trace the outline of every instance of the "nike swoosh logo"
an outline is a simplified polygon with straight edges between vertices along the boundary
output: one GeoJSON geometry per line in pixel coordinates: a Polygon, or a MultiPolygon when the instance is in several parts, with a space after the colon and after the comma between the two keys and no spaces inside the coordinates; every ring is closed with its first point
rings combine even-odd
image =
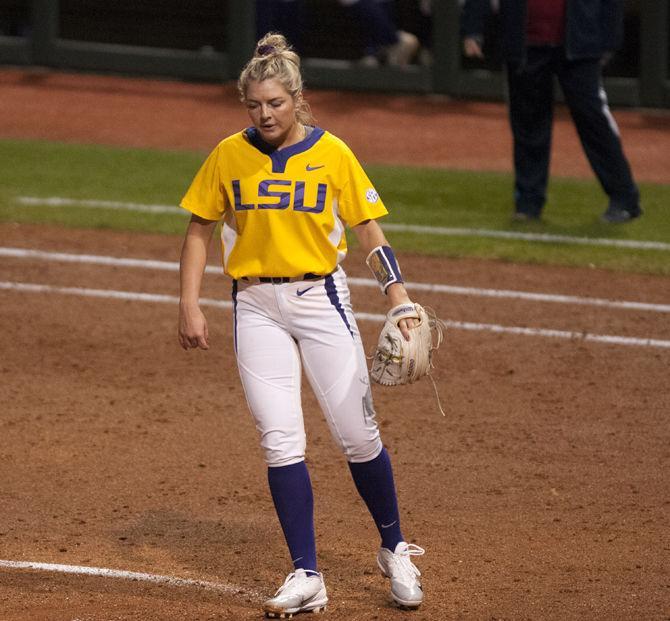
{"type": "Polygon", "coordinates": [[[388,528],[389,528],[395,524],[396,524],[397,520],[394,520],[393,522],[387,525],[383,524],[381,524],[381,528],[385,529],[388,528]]]}
{"type": "Polygon", "coordinates": [[[308,164],[306,167],[306,171],[314,171],[322,168],[326,165],[312,166],[308,164]]]}
{"type": "Polygon", "coordinates": [[[314,287],[312,286],[302,290],[297,290],[297,294],[299,297],[303,295],[311,289],[314,287]]]}

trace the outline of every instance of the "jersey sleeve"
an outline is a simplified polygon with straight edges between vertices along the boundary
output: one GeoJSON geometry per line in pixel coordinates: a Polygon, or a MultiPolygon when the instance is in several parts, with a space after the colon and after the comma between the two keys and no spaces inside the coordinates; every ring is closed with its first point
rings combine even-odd
{"type": "Polygon", "coordinates": [[[227,199],[222,185],[221,156],[221,149],[218,145],[209,155],[196,174],[189,188],[180,203],[181,207],[202,218],[215,221],[222,219],[227,206],[227,199]]]}
{"type": "Polygon", "coordinates": [[[355,226],[366,220],[378,218],[387,214],[387,210],[375,188],[351,150],[343,144],[342,162],[340,170],[342,177],[342,184],[338,204],[339,215],[349,227],[355,226]]]}

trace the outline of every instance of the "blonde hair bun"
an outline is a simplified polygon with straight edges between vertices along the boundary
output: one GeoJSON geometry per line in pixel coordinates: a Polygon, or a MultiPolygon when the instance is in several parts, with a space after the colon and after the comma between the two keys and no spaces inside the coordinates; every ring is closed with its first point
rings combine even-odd
{"type": "Polygon", "coordinates": [[[292,51],[292,49],[285,37],[280,33],[270,32],[257,42],[254,58],[269,56],[279,55],[286,51],[292,51]]]}
{"type": "Polygon", "coordinates": [[[247,87],[250,81],[256,81],[260,82],[269,79],[277,79],[296,102],[296,114],[299,122],[305,124],[311,124],[313,120],[309,107],[302,98],[303,84],[300,68],[300,57],[292,48],[282,33],[269,32],[257,42],[254,55],[241,72],[238,82],[238,88],[242,103],[246,100],[247,87]]]}

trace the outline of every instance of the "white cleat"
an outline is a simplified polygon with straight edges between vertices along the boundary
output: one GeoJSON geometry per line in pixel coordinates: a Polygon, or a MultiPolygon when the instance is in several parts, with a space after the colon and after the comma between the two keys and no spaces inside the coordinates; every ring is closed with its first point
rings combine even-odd
{"type": "Polygon", "coordinates": [[[410,557],[423,555],[426,551],[417,545],[399,542],[394,551],[381,547],[377,557],[377,563],[383,575],[391,580],[391,595],[395,603],[400,607],[414,609],[419,607],[424,597],[420,579],[421,574],[419,570],[412,562],[410,557]]]}
{"type": "Polygon", "coordinates": [[[265,602],[263,607],[266,617],[271,618],[291,619],[295,613],[310,612],[317,613],[325,610],[328,600],[322,574],[312,572],[308,573],[303,569],[298,569],[293,573],[289,574],[283,584],[277,591],[273,597],[265,602]]]}

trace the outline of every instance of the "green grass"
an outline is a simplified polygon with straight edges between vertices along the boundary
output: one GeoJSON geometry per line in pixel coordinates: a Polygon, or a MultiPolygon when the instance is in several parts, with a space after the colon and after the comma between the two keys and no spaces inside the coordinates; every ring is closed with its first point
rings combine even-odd
{"type": "Polygon", "coordinates": [[[152,204],[177,205],[203,159],[201,153],[173,152],[72,145],[56,143],[27,141],[0,141],[0,221],[11,221],[25,223],[44,222],[79,228],[103,228],[164,233],[182,233],[189,216],[144,213],[118,210],[90,209],[71,207],[19,206],[15,200],[17,196],[59,197],[107,200],[152,204]]]}
{"type": "MultiPolygon", "coordinates": [[[[171,205],[176,206],[204,158],[203,153],[126,149],[29,141],[0,141],[0,221],[11,222],[51,223],[80,228],[105,228],[162,233],[183,233],[188,214],[153,214],[109,209],[72,207],[22,206],[15,201],[18,196],[60,197],[171,205]]],[[[599,217],[606,205],[606,198],[595,181],[552,178],[550,185],[548,202],[542,223],[514,224],[510,222],[512,179],[508,174],[412,168],[369,166],[367,170],[391,212],[386,222],[462,228],[476,228],[586,237],[670,242],[670,185],[640,184],[645,214],[640,220],[619,226],[600,223],[599,217]]],[[[670,275],[670,252],[666,251],[493,239],[486,237],[422,235],[388,231],[387,235],[394,246],[400,251],[457,257],[478,257],[510,261],[598,267],[670,275]]]]}
{"type": "MultiPolygon", "coordinates": [[[[513,223],[510,217],[513,210],[512,194],[513,180],[510,174],[381,167],[368,167],[368,172],[375,182],[391,212],[387,221],[458,228],[471,228],[580,237],[670,242],[670,185],[640,184],[645,215],[640,219],[624,225],[612,225],[601,222],[600,217],[607,204],[607,198],[595,181],[558,178],[551,178],[547,205],[541,222],[513,223]]],[[[634,271],[670,274],[670,252],[572,244],[545,243],[487,238],[389,233],[389,238],[399,250],[410,251],[419,248],[420,252],[455,257],[463,256],[499,259],[511,261],[583,266],[595,266],[634,271]]]]}

